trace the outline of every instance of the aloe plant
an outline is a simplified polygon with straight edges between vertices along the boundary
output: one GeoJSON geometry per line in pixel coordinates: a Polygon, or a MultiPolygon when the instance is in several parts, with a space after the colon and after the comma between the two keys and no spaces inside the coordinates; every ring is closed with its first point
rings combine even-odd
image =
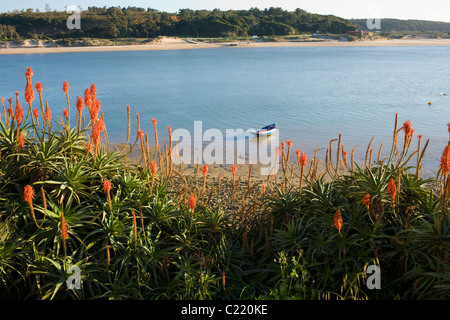
{"type": "MultiPolygon", "coordinates": [[[[442,171],[432,180],[420,177],[420,162],[425,148],[409,151],[414,132],[409,121],[399,130],[396,125],[389,158],[362,165],[345,157],[345,165],[339,166],[340,148],[334,165],[329,151],[326,172],[319,174],[316,154],[308,167],[306,154],[298,152],[298,171],[283,150],[281,179],[269,177],[264,183],[252,181],[251,169],[246,182],[236,178],[237,166],[231,166],[232,180],[222,179],[220,188],[207,169],[203,170],[203,180],[185,176],[182,166],[175,166],[167,152],[148,150],[143,140],[144,132],[138,125],[135,144],[140,140],[142,153],[133,158],[133,145],[114,150],[108,143],[95,86],[85,92],[85,102],[90,110],[88,121],[83,120],[82,100],[77,99],[77,120],[70,122],[70,114],[52,119],[49,105],[42,106],[41,122],[33,119],[27,113],[18,130],[15,114],[0,121],[0,298],[29,299],[405,299],[449,299],[450,222],[448,212],[448,171],[442,171]],[[374,264],[382,269],[382,290],[370,290],[367,286],[367,267],[374,264]],[[81,272],[79,289],[68,288],[67,282],[75,265],[81,272]],[[397,141],[402,129],[405,133],[403,150],[399,150],[397,141]],[[408,164],[415,154],[418,160],[415,167],[408,164]]],[[[152,119],[157,142],[156,119],[152,119]]],[[[69,97],[67,83],[63,92],[69,97]]]]}

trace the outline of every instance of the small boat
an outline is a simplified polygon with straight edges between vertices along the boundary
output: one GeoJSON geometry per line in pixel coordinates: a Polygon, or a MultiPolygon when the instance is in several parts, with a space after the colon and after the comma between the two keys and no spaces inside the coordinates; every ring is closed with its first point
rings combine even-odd
{"type": "Polygon", "coordinates": [[[255,131],[255,135],[258,137],[261,136],[268,136],[274,133],[277,129],[277,125],[275,124],[271,124],[255,131]]]}

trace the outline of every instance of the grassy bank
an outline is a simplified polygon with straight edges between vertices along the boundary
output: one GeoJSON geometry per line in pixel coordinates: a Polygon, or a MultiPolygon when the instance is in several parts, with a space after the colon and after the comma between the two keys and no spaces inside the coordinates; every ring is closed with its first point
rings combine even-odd
{"type": "MultiPolygon", "coordinates": [[[[0,298],[5,299],[373,299],[450,299],[450,219],[448,212],[450,148],[446,147],[441,160],[441,169],[436,179],[426,180],[421,177],[421,160],[428,144],[415,134],[410,123],[395,119],[389,158],[380,159],[368,144],[365,163],[358,164],[353,161],[353,153],[345,151],[340,140],[331,141],[320,171],[317,157],[294,151],[295,147],[286,140],[279,149],[280,174],[263,178],[255,177],[251,166],[232,167],[229,174],[212,177],[209,166],[199,165],[192,173],[173,162],[170,152],[171,142],[159,141],[157,136],[158,124],[154,118],[154,132],[143,132],[140,127],[128,129],[128,138],[124,147],[110,147],[95,84],[74,105],[70,103],[70,87],[64,82],[61,93],[67,96],[68,105],[63,115],[54,115],[44,98],[45,90],[40,83],[33,83],[33,73],[30,67],[26,73],[26,87],[24,108],[18,91],[14,100],[2,101],[4,108],[1,120],[0,145],[0,298]],[[370,289],[367,270],[371,264],[381,269],[381,289],[370,289]],[[71,266],[80,267],[81,289],[68,289],[71,266]],[[156,146],[148,146],[148,134],[155,135],[156,146]]],[[[128,107],[128,120],[133,115],[128,107]]]]}

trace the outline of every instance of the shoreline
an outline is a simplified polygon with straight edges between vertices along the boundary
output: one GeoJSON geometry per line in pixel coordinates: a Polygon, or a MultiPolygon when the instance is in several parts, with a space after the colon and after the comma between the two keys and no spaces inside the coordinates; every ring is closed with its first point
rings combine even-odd
{"type": "Polygon", "coordinates": [[[237,41],[217,43],[199,43],[179,39],[179,41],[171,41],[156,43],[138,45],[102,46],[85,46],[63,47],[27,46],[3,48],[0,49],[0,55],[11,54],[27,54],[50,53],[90,52],[125,51],[143,51],[166,50],[206,49],[207,48],[254,48],[277,47],[367,47],[390,46],[450,46],[450,39],[418,39],[386,40],[341,41],[337,40],[313,41],[276,41],[272,42],[250,41],[237,41]]]}

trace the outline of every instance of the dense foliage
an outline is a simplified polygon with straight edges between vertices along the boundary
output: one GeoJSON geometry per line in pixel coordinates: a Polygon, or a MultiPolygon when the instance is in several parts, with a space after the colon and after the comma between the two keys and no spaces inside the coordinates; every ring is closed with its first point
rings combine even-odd
{"type": "MultiPolygon", "coordinates": [[[[448,34],[450,33],[450,23],[448,22],[431,21],[423,20],[407,20],[393,19],[383,18],[381,21],[381,32],[438,32],[448,34]]],[[[367,19],[351,19],[350,21],[358,26],[362,30],[367,30],[367,19]]]]}
{"type": "Polygon", "coordinates": [[[212,11],[183,9],[176,13],[161,12],[153,9],[146,9],[131,7],[126,8],[114,7],[106,8],[90,7],[86,10],[81,12],[81,30],[68,30],[66,23],[70,13],[53,11],[45,12],[35,12],[30,9],[26,11],[4,13],[0,13],[0,38],[15,39],[20,38],[53,39],[83,37],[102,38],[134,37],[139,38],[162,36],[214,37],[235,36],[261,36],[288,35],[309,32],[315,32],[344,33],[350,30],[354,30],[356,26],[347,20],[331,15],[312,14],[300,9],[290,12],[279,8],[240,10],[221,11],[217,9],[212,11]]]}
{"type": "MultiPolygon", "coordinates": [[[[316,156],[308,161],[306,154],[297,151],[297,164],[290,166],[291,142],[282,143],[279,153],[282,170],[279,175],[255,183],[250,173],[233,166],[233,179],[207,180],[208,168],[203,165],[203,179],[184,175],[182,166],[175,165],[166,148],[147,148],[144,132],[138,127],[133,149],[141,150],[138,161],[132,162],[126,158],[131,154],[128,147],[110,150],[94,84],[76,103],[76,112],[70,107],[69,86],[65,81],[63,90],[67,97],[68,107],[62,116],[52,115],[50,108],[42,103],[44,90],[38,82],[39,103],[34,100],[32,69],[28,68],[25,98],[29,108],[22,109],[17,91],[15,104],[11,99],[4,109],[0,124],[0,298],[19,299],[360,299],[450,299],[450,219],[448,203],[450,187],[450,147],[446,147],[441,160],[441,169],[436,180],[425,180],[420,176],[421,160],[429,142],[422,145],[420,136],[416,140],[409,120],[399,129],[396,120],[390,158],[374,160],[369,144],[365,163],[358,166],[344,149],[340,139],[329,142],[324,173],[319,173],[316,156]],[[372,264],[381,268],[381,289],[369,289],[367,268],[372,264]],[[80,267],[81,289],[69,289],[67,285],[72,265],[80,267]],[[42,108],[33,108],[33,101],[42,108]]],[[[157,120],[153,120],[157,142],[157,120]]]]}

